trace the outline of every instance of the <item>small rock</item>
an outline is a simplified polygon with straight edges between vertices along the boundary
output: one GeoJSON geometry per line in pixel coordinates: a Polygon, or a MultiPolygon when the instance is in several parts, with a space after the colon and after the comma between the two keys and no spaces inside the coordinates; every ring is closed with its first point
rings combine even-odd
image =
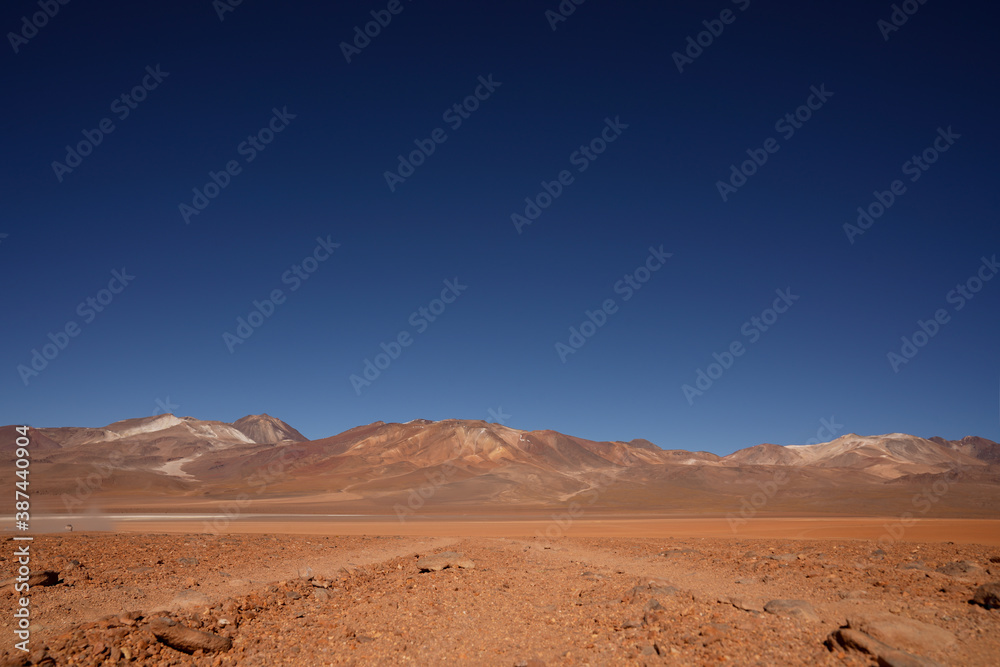
{"type": "Polygon", "coordinates": [[[671,557],[680,555],[691,554],[696,554],[701,553],[692,549],[686,549],[688,548],[680,549],[677,548],[673,549],[669,549],[665,551],[659,553],[658,555],[664,557],[671,557]]]}
{"type": "Polygon", "coordinates": [[[907,563],[905,563],[899,566],[898,570],[912,570],[929,571],[929,568],[921,561],[914,561],[907,563]]]}
{"type": "Polygon", "coordinates": [[[178,562],[183,565],[195,566],[199,564],[199,558],[182,558],[178,559],[178,562]]]}
{"type": "Polygon", "coordinates": [[[677,595],[681,592],[673,583],[665,579],[659,578],[648,580],[647,585],[651,593],[670,596],[677,595]]]}
{"type": "Polygon", "coordinates": [[[790,562],[795,560],[796,558],[795,554],[785,553],[787,554],[768,555],[764,557],[767,559],[773,560],[781,562],[790,562]]]}
{"type": "Polygon", "coordinates": [[[156,638],[162,643],[175,649],[189,654],[199,650],[207,652],[228,651],[232,646],[232,640],[215,634],[191,629],[181,625],[170,619],[161,617],[153,620],[150,624],[150,629],[156,638]]]}
{"type": "Polygon", "coordinates": [[[936,568],[937,572],[955,577],[974,577],[985,573],[982,568],[968,560],[964,560],[947,564],[936,568]]]}
{"type": "Polygon", "coordinates": [[[699,635],[702,639],[701,642],[704,647],[721,640],[725,634],[729,632],[730,628],[727,624],[714,623],[702,627],[699,631],[699,635]]]}
{"type": "Polygon", "coordinates": [[[842,599],[859,599],[864,597],[868,594],[866,591],[858,589],[850,590],[844,590],[842,589],[837,591],[837,595],[842,599]]]}
{"type": "MultiPolygon", "coordinates": [[[[29,588],[39,586],[45,587],[49,586],[53,586],[59,583],[59,575],[56,571],[46,570],[28,576],[27,581],[29,588]]],[[[0,582],[0,587],[4,587],[18,583],[17,578],[10,578],[0,582]]]]}
{"type": "Polygon", "coordinates": [[[860,631],[847,628],[841,628],[832,632],[825,642],[827,646],[831,651],[839,649],[850,652],[868,655],[875,659],[879,665],[883,665],[887,667],[941,667],[937,662],[896,649],[860,631]]]}
{"type": "Polygon", "coordinates": [[[653,626],[658,625],[661,619],[661,616],[664,611],[664,607],[655,598],[649,600],[644,607],[643,624],[647,626],[653,626]]]}
{"type": "Polygon", "coordinates": [[[810,603],[802,600],[798,600],[778,599],[767,602],[764,606],[764,611],[781,617],[794,618],[802,620],[815,621],[820,621],[819,617],[815,610],[810,603]]]}
{"type": "Polygon", "coordinates": [[[948,630],[926,623],[898,615],[883,613],[853,616],[848,618],[847,627],[861,632],[892,647],[914,652],[931,651],[954,645],[956,641],[955,635],[948,630]]]}
{"type": "Polygon", "coordinates": [[[759,613],[765,611],[762,605],[758,603],[749,601],[739,597],[731,597],[720,600],[720,602],[731,604],[734,607],[743,611],[759,613]]]}
{"type": "Polygon", "coordinates": [[[419,559],[416,564],[420,572],[439,571],[449,567],[457,568],[470,569],[475,567],[474,563],[469,559],[465,558],[464,554],[448,551],[426,556],[419,559]]]}

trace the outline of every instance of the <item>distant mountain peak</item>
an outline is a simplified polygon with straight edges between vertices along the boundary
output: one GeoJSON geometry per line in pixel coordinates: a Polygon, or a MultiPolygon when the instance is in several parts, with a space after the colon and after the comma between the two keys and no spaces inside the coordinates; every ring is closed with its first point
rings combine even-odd
{"type": "Polygon", "coordinates": [[[256,415],[248,415],[230,424],[255,442],[262,444],[267,444],[288,441],[302,442],[308,439],[299,432],[281,420],[264,413],[256,415]]]}
{"type": "Polygon", "coordinates": [[[862,436],[851,433],[825,443],[783,446],[767,444],[742,449],[724,458],[725,462],[739,464],[854,469],[887,479],[893,479],[907,475],[942,472],[960,466],[980,466],[989,461],[990,456],[997,456],[998,445],[985,440],[950,442],[939,438],[927,439],[902,433],[862,436]]]}

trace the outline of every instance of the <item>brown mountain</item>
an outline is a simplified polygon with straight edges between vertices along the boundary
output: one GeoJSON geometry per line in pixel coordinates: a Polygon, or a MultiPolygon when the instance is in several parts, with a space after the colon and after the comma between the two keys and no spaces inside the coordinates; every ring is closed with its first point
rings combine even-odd
{"type": "Polygon", "coordinates": [[[267,415],[251,415],[231,424],[170,415],[120,421],[102,428],[33,429],[32,436],[40,445],[32,464],[34,492],[66,500],[66,494],[79,494],[80,480],[97,480],[86,498],[110,506],[133,509],[169,502],[175,511],[215,507],[223,499],[253,498],[259,511],[298,511],[328,513],[390,514],[402,506],[454,513],[520,508],[566,507],[568,503],[605,510],[704,513],[727,513],[739,509],[747,498],[767,495],[766,512],[793,514],[898,514],[912,509],[912,498],[941,479],[947,491],[935,505],[935,512],[977,516],[1000,511],[1000,470],[995,458],[999,445],[978,437],[949,442],[901,434],[874,436],[847,435],[827,443],[800,446],[758,445],[722,457],[706,452],[663,450],[646,440],[599,442],[551,431],[522,431],[479,420],[414,420],[405,424],[376,422],[310,442],[288,424],[267,415]]]}
{"type": "Polygon", "coordinates": [[[934,442],[964,454],[992,464],[1000,464],[1000,444],[977,436],[968,436],[956,441],[949,441],[936,436],[929,439],[934,442]]]}
{"type": "MultiPolygon", "coordinates": [[[[908,475],[945,472],[963,466],[981,467],[987,462],[975,454],[971,444],[966,451],[950,444],[899,433],[877,436],[845,435],[830,442],[811,445],[784,446],[765,444],[737,451],[724,459],[727,463],[763,465],[803,466],[857,470],[886,479],[892,479],[908,475]]],[[[991,442],[980,438],[983,443],[991,442]]],[[[983,451],[989,449],[983,444],[983,451]]]]}
{"type": "Polygon", "coordinates": [[[248,415],[232,423],[233,426],[257,443],[277,443],[285,440],[300,442],[308,440],[303,435],[283,421],[265,414],[259,415],[248,415]]]}
{"type": "Polygon", "coordinates": [[[199,420],[189,417],[177,417],[171,414],[163,414],[156,416],[123,420],[101,428],[70,427],[37,429],[38,432],[56,442],[65,448],[80,445],[125,441],[130,442],[157,442],[167,438],[185,442],[199,440],[220,445],[254,441],[232,425],[221,422],[199,420]]]}
{"type": "MultiPolygon", "coordinates": [[[[0,427],[0,442],[3,446],[0,450],[4,452],[4,460],[8,460],[12,461],[17,458],[16,453],[16,441],[22,434],[17,430],[18,426],[14,425],[9,425],[0,427]]],[[[29,429],[30,436],[28,449],[32,455],[41,452],[48,452],[61,449],[60,444],[34,429],[29,429]]]]}

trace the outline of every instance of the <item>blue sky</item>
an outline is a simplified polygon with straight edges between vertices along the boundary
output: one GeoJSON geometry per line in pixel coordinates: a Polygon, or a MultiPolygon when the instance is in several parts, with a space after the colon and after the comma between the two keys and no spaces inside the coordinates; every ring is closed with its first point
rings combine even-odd
{"type": "Polygon", "coordinates": [[[53,16],[38,18],[38,3],[8,2],[0,22],[7,37],[0,63],[8,98],[0,269],[4,279],[0,422],[40,426],[97,425],[163,411],[225,421],[266,411],[316,439],[376,420],[470,418],[601,439],[647,438],[660,446],[726,452],[763,442],[794,444],[855,432],[1000,438],[1000,280],[992,280],[1000,244],[997,222],[996,8],[961,3],[916,5],[904,23],[889,4],[805,6],[750,1],[682,4],[585,2],[557,20],[559,3],[351,3],[336,8],[305,3],[245,2],[227,12],[220,3],[61,5],[53,16]]]}

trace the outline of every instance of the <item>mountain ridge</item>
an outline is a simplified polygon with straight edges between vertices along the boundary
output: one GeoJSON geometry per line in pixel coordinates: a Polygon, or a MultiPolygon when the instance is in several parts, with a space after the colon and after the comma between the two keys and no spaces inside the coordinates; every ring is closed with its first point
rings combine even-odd
{"type": "Polygon", "coordinates": [[[313,497],[309,506],[364,512],[411,502],[416,489],[431,489],[421,505],[452,509],[473,506],[538,507],[568,502],[599,492],[601,506],[632,510],[703,510],[707,507],[724,507],[782,480],[780,500],[771,501],[772,509],[817,507],[823,511],[852,508],[866,498],[879,507],[905,507],[915,492],[941,478],[950,490],[945,506],[953,503],[959,511],[1000,511],[1000,444],[972,435],[957,441],[892,433],[875,436],[845,435],[825,443],[783,446],[765,442],[721,457],[711,452],[663,449],[646,440],[594,441],[550,430],[524,431],[480,420],[414,420],[404,423],[375,421],[326,438],[308,440],[288,424],[267,414],[249,415],[231,424],[167,415],[118,421],[103,428],[68,427],[32,430],[41,446],[32,466],[43,483],[41,493],[63,497],[97,468],[104,470],[96,497],[158,498],[195,504],[198,498],[233,497],[250,489],[260,498],[284,503],[313,497]]]}

